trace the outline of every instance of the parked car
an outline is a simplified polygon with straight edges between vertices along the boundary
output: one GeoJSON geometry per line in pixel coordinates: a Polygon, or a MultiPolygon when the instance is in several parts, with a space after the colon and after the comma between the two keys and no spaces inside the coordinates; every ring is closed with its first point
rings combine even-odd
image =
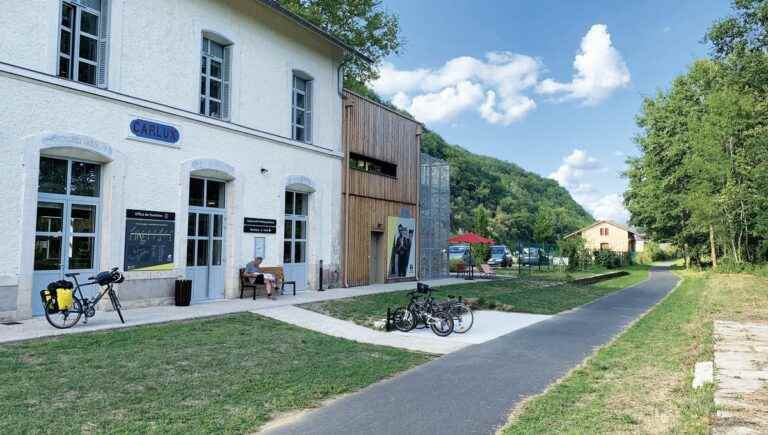
{"type": "Polygon", "coordinates": [[[493,267],[507,267],[511,266],[513,257],[511,251],[507,246],[503,245],[492,245],[490,248],[490,257],[487,263],[493,267]]]}
{"type": "Polygon", "coordinates": [[[519,258],[519,264],[524,265],[544,265],[548,264],[549,259],[541,249],[537,248],[524,248],[519,258]]]}
{"type": "Polygon", "coordinates": [[[451,245],[448,249],[449,256],[449,261],[452,262],[459,261],[465,264],[469,264],[471,260],[470,251],[469,245],[451,245]]]}

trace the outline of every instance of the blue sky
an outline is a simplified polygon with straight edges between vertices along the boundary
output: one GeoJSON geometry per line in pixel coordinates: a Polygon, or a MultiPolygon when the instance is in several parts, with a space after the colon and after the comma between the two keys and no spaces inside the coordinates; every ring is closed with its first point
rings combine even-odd
{"type": "Polygon", "coordinates": [[[531,1],[383,0],[384,7],[398,14],[406,44],[402,54],[385,59],[381,79],[372,85],[380,94],[406,109],[447,140],[475,152],[514,162],[526,169],[557,179],[596,217],[625,221],[628,217],[620,202],[627,181],[620,177],[626,156],[637,153],[632,139],[638,131],[634,121],[644,97],[663,89],[695,59],[706,56],[708,47],[700,42],[712,21],[729,14],[729,0],[531,1]]]}

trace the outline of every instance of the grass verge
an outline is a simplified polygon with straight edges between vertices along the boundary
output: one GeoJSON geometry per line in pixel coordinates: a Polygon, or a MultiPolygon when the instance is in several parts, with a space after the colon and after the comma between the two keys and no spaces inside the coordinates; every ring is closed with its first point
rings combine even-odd
{"type": "Polygon", "coordinates": [[[84,334],[0,346],[0,408],[4,417],[0,420],[0,433],[193,433],[252,432],[276,414],[315,406],[330,397],[355,390],[429,360],[431,356],[390,348],[357,343],[324,335],[251,314],[239,314],[219,318],[84,334]]]}
{"type": "MultiPolygon", "coordinates": [[[[540,314],[553,314],[585,304],[605,295],[647,279],[649,268],[645,266],[634,266],[626,269],[629,275],[604,281],[593,285],[577,285],[572,283],[538,279],[537,277],[529,277],[492,281],[477,280],[472,282],[441,287],[435,297],[444,298],[449,294],[462,297],[471,302],[474,308],[540,314]]],[[[335,300],[305,304],[300,307],[337,318],[352,321],[361,325],[370,326],[376,321],[386,317],[387,308],[405,305],[408,301],[407,291],[375,294],[335,300]]]]}
{"type": "Polygon", "coordinates": [[[680,272],[684,280],[676,290],[611,344],[605,347],[542,395],[532,398],[513,414],[509,425],[502,429],[502,434],[561,433],[690,433],[709,434],[711,416],[714,409],[712,385],[695,391],[691,386],[694,363],[713,359],[712,320],[768,321],[768,279],[749,275],[729,275],[680,272]]]}

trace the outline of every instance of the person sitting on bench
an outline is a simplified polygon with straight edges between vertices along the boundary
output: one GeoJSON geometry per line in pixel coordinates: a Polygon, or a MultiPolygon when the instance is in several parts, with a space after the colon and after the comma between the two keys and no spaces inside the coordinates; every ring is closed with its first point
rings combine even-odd
{"type": "Polygon", "coordinates": [[[260,267],[263,260],[263,257],[255,257],[255,259],[247,264],[245,270],[244,274],[248,279],[251,284],[265,284],[268,299],[275,299],[272,294],[275,288],[276,281],[275,276],[269,273],[263,273],[260,267]]]}

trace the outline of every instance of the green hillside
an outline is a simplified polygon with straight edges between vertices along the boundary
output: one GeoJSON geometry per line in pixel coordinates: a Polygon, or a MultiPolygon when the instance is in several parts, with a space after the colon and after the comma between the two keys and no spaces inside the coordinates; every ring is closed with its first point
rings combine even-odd
{"type": "Polygon", "coordinates": [[[432,156],[448,161],[451,166],[452,231],[469,230],[476,231],[506,243],[518,241],[554,242],[561,236],[590,223],[594,220],[580,205],[575,202],[568,192],[555,181],[525,170],[512,163],[491,157],[474,154],[457,145],[448,144],[438,133],[426,130],[422,137],[422,151],[432,156]]]}

